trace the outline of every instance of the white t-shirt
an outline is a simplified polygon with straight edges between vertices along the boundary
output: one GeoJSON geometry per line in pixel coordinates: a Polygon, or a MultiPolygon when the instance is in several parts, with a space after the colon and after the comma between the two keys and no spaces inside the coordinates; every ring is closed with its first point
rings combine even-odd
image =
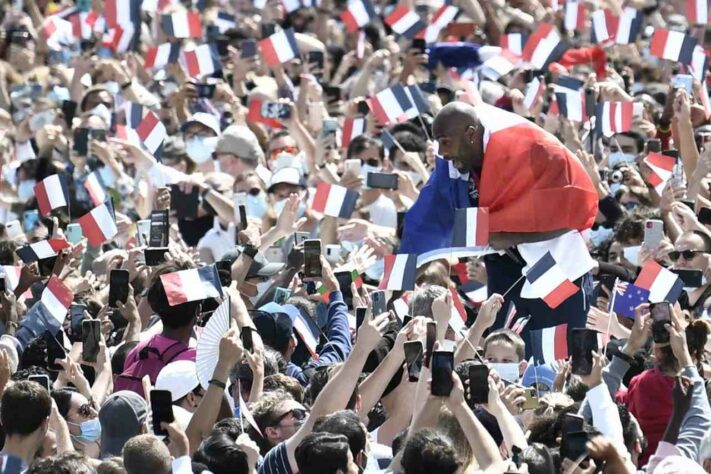
{"type": "Polygon", "coordinates": [[[222,228],[217,218],[215,218],[213,228],[208,231],[198,242],[197,247],[199,249],[205,248],[210,250],[215,261],[219,261],[226,253],[234,249],[236,240],[235,235],[236,230],[234,224],[231,222],[226,230],[222,228]]]}

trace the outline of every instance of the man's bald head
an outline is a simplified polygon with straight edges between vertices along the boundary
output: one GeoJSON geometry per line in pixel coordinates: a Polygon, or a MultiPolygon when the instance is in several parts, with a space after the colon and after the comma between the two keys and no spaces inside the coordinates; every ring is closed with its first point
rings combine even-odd
{"type": "Polygon", "coordinates": [[[475,108],[470,104],[460,101],[453,101],[442,107],[435,117],[433,125],[433,132],[435,139],[440,135],[446,135],[455,130],[460,133],[469,126],[477,127],[479,123],[478,115],[475,108]]]}
{"type": "Polygon", "coordinates": [[[440,155],[447,161],[451,161],[456,168],[462,172],[479,171],[483,161],[483,130],[476,109],[470,104],[456,100],[446,105],[440,110],[435,118],[432,129],[434,138],[438,142],[440,155]]]}

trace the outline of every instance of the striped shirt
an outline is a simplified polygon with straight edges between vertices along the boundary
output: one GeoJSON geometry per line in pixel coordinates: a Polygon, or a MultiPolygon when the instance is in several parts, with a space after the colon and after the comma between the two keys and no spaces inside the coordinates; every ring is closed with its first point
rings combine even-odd
{"type": "Polygon", "coordinates": [[[287,448],[285,442],[281,442],[267,453],[262,464],[258,470],[258,474],[293,474],[289,462],[287,448]]]}

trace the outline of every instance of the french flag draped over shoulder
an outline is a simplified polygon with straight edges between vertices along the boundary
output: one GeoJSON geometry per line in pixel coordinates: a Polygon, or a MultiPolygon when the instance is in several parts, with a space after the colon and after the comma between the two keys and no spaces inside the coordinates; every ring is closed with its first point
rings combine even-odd
{"type": "Polygon", "coordinates": [[[351,141],[353,139],[366,133],[366,117],[347,117],[344,121],[341,144],[342,148],[347,148],[351,141]]]}
{"type": "Polygon", "coordinates": [[[418,14],[404,5],[400,5],[389,15],[385,19],[385,23],[396,33],[409,39],[414,38],[416,34],[425,29],[428,26],[423,22],[418,14]]]}
{"type": "Polygon", "coordinates": [[[566,31],[571,32],[578,30],[581,31],[585,26],[586,14],[585,7],[582,3],[583,2],[571,1],[566,3],[565,8],[564,27],[566,31]]]}
{"type": "Polygon", "coordinates": [[[562,41],[558,32],[552,24],[543,23],[538,28],[528,39],[522,53],[523,60],[527,61],[537,69],[544,69],[552,62],[557,60],[566,51],[566,46],[562,41]]]}
{"type": "Polygon", "coordinates": [[[161,15],[161,26],[165,34],[169,37],[182,39],[187,38],[202,38],[202,26],[199,13],[192,11],[184,11],[170,14],[161,15]]]}
{"type": "Polygon", "coordinates": [[[80,225],[84,236],[88,239],[89,244],[94,247],[97,247],[116,236],[118,232],[115,220],[115,214],[111,199],[109,199],[93,209],[88,213],[77,220],[80,225]]]}
{"type": "Polygon", "coordinates": [[[533,357],[536,364],[546,364],[551,363],[568,358],[568,353],[567,324],[560,325],[537,330],[531,330],[529,334],[531,339],[533,357]]]}
{"type": "Polygon", "coordinates": [[[617,23],[617,29],[615,39],[616,44],[631,44],[635,42],[641,31],[643,22],[643,17],[641,12],[632,7],[625,7],[617,23]]]}
{"type": "Polygon", "coordinates": [[[349,32],[355,32],[367,25],[376,15],[375,10],[370,0],[353,0],[348,3],[347,9],[342,12],[340,17],[349,32]]]}
{"type": "Polygon", "coordinates": [[[503,50],[508,51],[517,57],[521,57],[522,55],[525,44],[528,36],[521,33],[510,33],[508,34],[501,35],[500,40],[500,46],[503,50]]]}
{"type": "Polygon", "coordinates": [[[178,62],[180,55],[180,43],[174,43],[168,42],[157,46],[151,47],[147,52],[145,56],[144,65],[145,69],[161,69],[170,64],[174,64],[178,62]]]}
{"type": "Polygon", "coordinates": [[[694,49],[697,43],[696,39],[679,31],[675,31],[664,29],[656,29],[653,35],[649,46],[651,55],[656,57],[686,64],[691,64],[693,56],[694,49]]]}
{"type": "Polygon", "coordinates": [[[220,282],[218,273],[214,264],[200,268],[184,270],[161,275],[160,278],[164,288],[169,305],[173,306],[189,302],[202,300],[210,298],[218,298],[222,297],[222,288],[220,282]]]}
{"type": "Polygon", "coordinates": [[[399,254],[395,255],[388,255],[384,257],[384,275],[378,289],[386,290],[407,291],[414,290],[416,277],[417,265],[417,256],[412,254],[399,254]]]}
{"type": "Polygon", "coordinates": [[[396,84],[379,92],[373,97],[366,99],[373,114],[381,124],[388,125],[405,121],[409,119],[408,112],[413,106],[409,99],[404,87],[400,84],[396,84]]]}
{"type": "Polygon", "coordinates": [[[439,9],[432,18],[429,24],[424,31],[424,38],[427,43],[435,43],[439,37],[441,31],[449,24],[454,21],[459,12],[459,8],[452,5],[444,4],[439,9]]]}
{"type": "Polygon", "coordinates": [[[550,308],[554,309],[578,291],[579,287],[569,280],[557,263],[549,251],[543,257],[526,272],[526,279],[534,291],[542,295],[541,298],[550,308]]]}
{"type": "Polygon", "coordinates": [[[202,77],[210,75],[222,69],[219,59],[219,55],[215,45],[209,44],[203,44],[190,49],[183,50],[183,62],[190,77],[202,77]]]}
{"type": "Polygon", "coordinates": [[[312,209],[327,216],[343,218],[350,218],[355,208],[356,202],[358,198],[358,193],[342,186],[325,183],[320,183],[317,188],[312,205],[312,209]]]}
{"type": "Polygon", "coordinates": [[[613,134],[628,131],[632,128],[632,122],[634,111],[634,102],[602,102],[597,104],[596,109],[596,126],[597,132],[609,136],[613,134]]]}
{"type": "Polygon", "coordinates": [[[669,180],[672,176],[673,170],[676,163],[676,158],[652,152],[642,160],[652,169],[647,179],[649,183],[654,187],[656,192],[661,196],[663,190],[669,180]]]}
{"type": "Polygon", "coordinates": [[[50,258],[56,256],[61,251],[70,247],[68,241],[61,239],[47,239],[24,246],[16,250],[16,253],[24,263],[31,263],[41,259],[50,258]]]}
{"type": "Polygon", "coordinates": [[[67,206],[69,201],[68,186],[65,177],[55,174],[44,179],[35,185],[34,190],[39,210],[42,216],[46,217],[54,210],[61,207],[67,206]]]}
{"type": "Polygon", "coordinates": [[[666,302],[673,304],[677,301],[683,289],[683,282],[676,274],[663,267],[653,260],[649,260],[642,269],[634,284],[638,287],[649,291],[649,300],[651,303],[666,302]]]}
{"type": "Polygon", "coordinates": [[[704,25],[708,24],[709,15],[708,14],[708,0],[687,0],[687,16],[689,24],[698,25],[704,25]]]}
{"type": "Polygon", "coordinates": [[[487,208],[477,208],[472,207],[468,208],[455,210],[455,215],[452,247],[472,247],[487,246],[489,242],[489,214],[487,208]]]}
{"type": "Polygon", "coordinates": [[[69,308],[73,300],[74,296],[71,290],[54,274],[48,281],[41,295],[41,302],[52,316],[62,325],[69,308]]]}
{"type": "Polygon", "coordinates": [[[293,29],[289,28],[275,33],[267,38],[259,41],[258,45],[262,56],[269,66],[277,66],[291,60],[299,57],[299,50],[293,29]]]}

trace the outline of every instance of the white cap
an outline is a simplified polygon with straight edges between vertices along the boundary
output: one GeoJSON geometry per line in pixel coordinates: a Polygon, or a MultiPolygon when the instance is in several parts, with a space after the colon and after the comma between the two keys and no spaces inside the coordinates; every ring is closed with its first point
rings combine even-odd
{"type": "Polygon", "coordinates": [[[280,169],[273,174],[268,188],[268,192],[272,192],[274,187],[279,184],[289,184],[297,186],[305,187],[304,180],[299,169],[291,167],[286,167],[280,169]]]}
{"type": "Polygon", "coordinates": [[[187,127],[195,123],[198,123],[212,130],[219,136],[220,134],[220,125],[218,119],[213,115],[209,113],[201,112],[197,112],[191,116],[188,120],[183,123],[180,128],[180,132],[183,133],[187,127]]]}
{"type": "Polygon", "coordinates": [[[166,390],[171,392],[171,397],[173,402],[181,399],[200,385],[197,374],[195,361],[181,360],[166,365],[160,372],[156,380],[155,390],[166,390]]]}
{"type": "Polygon", "coordinates": [[[16,338],[8,335],[2,335],[0,338],[0,350],[6,351],[10,370],[10,373],[13,374],[17,371],[19,360],[18,352],[17,348],[19,343],[16,338]]]}

